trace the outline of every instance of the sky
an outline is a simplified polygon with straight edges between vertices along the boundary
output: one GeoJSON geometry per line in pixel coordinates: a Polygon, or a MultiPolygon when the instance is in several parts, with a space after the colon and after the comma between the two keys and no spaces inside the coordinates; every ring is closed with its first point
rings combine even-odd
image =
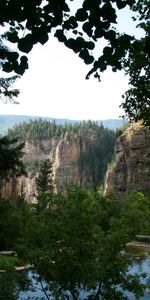
{"type": "MultiPolygon", "coordinates": [[[[85,65],[83,61],[72,50],[67,48],[55,38],[51,36],[48,42],[43,46],[39,44],[35,45],[29,56],[29,71],[28,69],[20,80],[14,86],[20,89],[20,94],[18,98],[19,104],[15,104],[9,103],[5,104],[0,101],[0,115],[19,115],[42,116],[57,118],[62,118],[82,120],[98,120],[118,118],[123,115],[123,111],[119,107],[122,101],[122,94],[128,89],[128,78],[124,75],[123,71],[115,73],[113,73],[110,69],[102,74],[101,82],[98,82],[97,79],[91,77],[88,81],[84,78],[90,69],[90,66],[85,65]]],[[[119,16],[122,25],[130,32],[133,26],[130,23],[128,19],[128,13],[119,16]]]]}

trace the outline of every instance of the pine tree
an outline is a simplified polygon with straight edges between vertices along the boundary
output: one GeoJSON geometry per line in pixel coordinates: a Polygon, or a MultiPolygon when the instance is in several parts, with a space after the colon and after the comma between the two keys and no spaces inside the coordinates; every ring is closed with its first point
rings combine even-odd
{"type": "Polygon", "coordinates": [[[54,192],[54,181],[53,176],[52,165],[49,159],[47,159],[42,161],[39,174],[37,178],[36,179],[36,183],[37,191],[40,192],[54,192]]]}
{"type": "Polygon", "coordinates": [[[24,154],[23,149],[24,145],[24,141],[23,143],[19,143],[17,138],[11,139],[6,136],[4,136],[0,138],[0,179],[6,179],[12,177],[13,175],[17,176],[26,175],[26,172],[24,164],[22,159],[24,154]]]}
{"type": "Polygon", "coordinates": [[[53,174],[52,165],[51,161],[48,159],[46,159],[42,161],[38,177],[36,179],[36,186],[38,194],[37,197],[38,204],[37,207],[37,211],[38,211],[42,210],[48,206],[54,197],[54,178],[53,174]]]}

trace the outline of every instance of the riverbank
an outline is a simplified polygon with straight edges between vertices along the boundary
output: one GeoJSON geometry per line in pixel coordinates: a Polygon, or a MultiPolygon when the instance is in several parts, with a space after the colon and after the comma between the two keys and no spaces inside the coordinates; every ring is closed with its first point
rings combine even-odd
{"type": "Polygon", "coordinates": [[[127,243],[126,248],[127,254],[128,254],[135,257],[137,259],[141,259],[145,257],[146,258],[150,257],[150,236],[138,235],[137,234],[134,241],[127,243]]]}

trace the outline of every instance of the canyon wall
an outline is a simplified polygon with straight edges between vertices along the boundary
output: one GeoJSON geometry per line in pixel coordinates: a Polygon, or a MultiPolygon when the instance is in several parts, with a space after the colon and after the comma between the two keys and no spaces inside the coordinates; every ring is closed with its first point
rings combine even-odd
{"type": "Polygon", "coordinates": [[[101,153],[102,144],[100,141],[100,135],[97,131],[89,130],[85,135],[81,136],[72,132],[66,132],[62,137],[54,137],[43,139],[30,139],[26,141],[24,151],[24,162],[27,167],[28,177],[14,178],[7,183],[3,184],[2,193],[5,196],[17,195],[21,190],[23,188],[27,201],[30,202],[34,201],[36,193],[36,188],[35,179],[39,170],[39,161],[50,158],[53,168],[53,172],[56,184],[56,190],[66,192],[69,185],[74,184],[80,185],[88,189],[92,188],[95,185],[102,184],[102,170],[106,170],[108,161],[110,158],[113,152],[114,144],[114,137],[112,138],[111,151],[108,146],[109,135],[106,139],[107,149],[101,153]],[[98,166],[98,171],[96,175],[94,173],[98,166]],[[107,157],[106,162],[102,155],[107,157]],[[98,151],[95,152],[95,146],[98,151]]]}
{"type": "Polygon", "coordinates": [[[114,165],[112,169],[108,170],[106,174],[105,187],[105,193],[112,192],[110,191],[115,190],[121,194],[127,194],[133,190],[137,190],[142,192],[146,195],[150,196],[150,129],[147,128],[138,123],[134,123],[121,135],[117,138],[115,148],[115,154],[114,165]]]}

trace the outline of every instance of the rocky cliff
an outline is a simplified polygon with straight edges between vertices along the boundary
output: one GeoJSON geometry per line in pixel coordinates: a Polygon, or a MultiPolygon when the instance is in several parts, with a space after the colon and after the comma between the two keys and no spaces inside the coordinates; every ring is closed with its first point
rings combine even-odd
{"type": "Polygon", "coordinates": [[[114,134],[108,130],[108,133],[104,139],[104,131],[89,130],[85,135],[80,135],[73,132],[67,132],[62,136],[55,136],[50,138],[34,139],[30,139],[26,141],[24,151],[25,152],[24,161],[27,167],[28,177],[14,178],[9,182],[3,185],[3,195],[8,196],[15,195],[19,193],[22,187],[28,201],[33,201],[36,194],[35,176],[37,176],[39,169],[40,161],[49,158],[53,166],[53,172],[56,184],[56,190],[65,192],[70,184],[76,184],[81,185],[86,188],[91,188],[95,185],[102,184],[102,178],[113,153],[114,145],[114,134]]]}
{"type": "Polygon", "coordinates": [[[115,190],[122,194],[127,194],[133,190],[137,190],[141,191],[146,195],[150,195],[150,129],[147,128],[138,123],[134,123],[120,136],[117,138],[115,148],[115,158],[114,167],[107,171],[105,183],[105,193],[115,190]]]}

